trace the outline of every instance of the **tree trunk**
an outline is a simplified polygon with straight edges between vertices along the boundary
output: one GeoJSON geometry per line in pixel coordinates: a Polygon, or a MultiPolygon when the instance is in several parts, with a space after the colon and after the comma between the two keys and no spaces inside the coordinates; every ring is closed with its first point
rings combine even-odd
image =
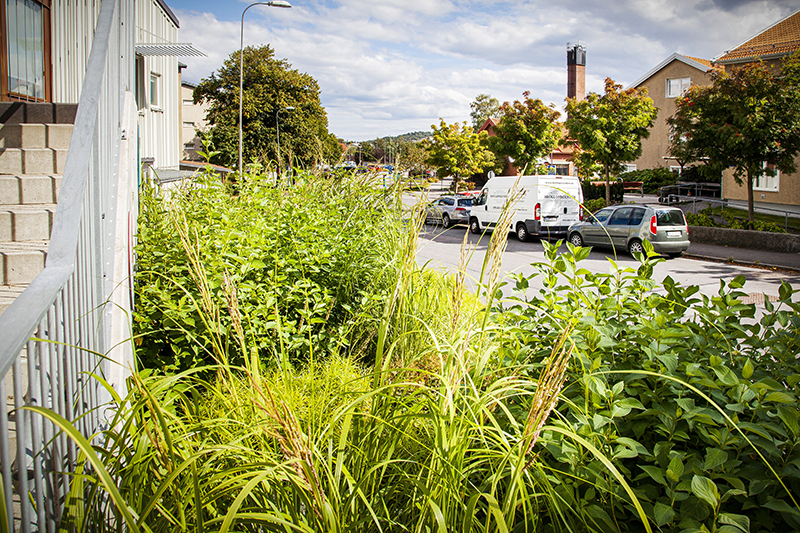
{"type": "Polygon", "coordinates": [[[605,180],[606,196],[606,205],[609,206],[611,205],[610,181],[608,165],[604,165],[605,180]]]}
{"type": "Polygon", "coordinates": [[[748,229],[753,230],[754,228],[754,202],[753,179],[753,173],[752,169],[748,168],[747,173],[748,202],[748,229]]]}

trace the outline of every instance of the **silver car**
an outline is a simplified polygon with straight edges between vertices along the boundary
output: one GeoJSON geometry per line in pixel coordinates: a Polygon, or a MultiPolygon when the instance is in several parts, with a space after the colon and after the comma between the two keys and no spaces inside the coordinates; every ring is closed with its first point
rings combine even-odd
{"type": "Polygon", "coordinates": [[[447,195],[439,198],[426,206],[425,215],[425,222],[437,224],[440,223],[446,228],[458,223],[469,223],[470,209],[472,205],[472,197],[465,195],[447,195]]]}
{"type": "Polygon", "coordinates": [[[568,241],[577,246],[613,247],[626,250],[631,253],[644,251],[642,243],[646,240],[651,242],[656,253],[677,256],[689,248],[688,227],[683,213],[680,209],[673,207],[624,204],[601,209],[593,215],[584,216],[584,221],[572,225],[568,231],[568,241]]]}

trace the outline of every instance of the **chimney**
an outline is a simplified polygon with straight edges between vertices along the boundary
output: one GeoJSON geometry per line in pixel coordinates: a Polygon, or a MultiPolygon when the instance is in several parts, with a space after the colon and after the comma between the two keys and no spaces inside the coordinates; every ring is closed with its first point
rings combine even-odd
{"type": "Polygon", "coordinates": [[[581,43],[567,43],[567,64],[568,70],[567,93],[567,97],[581,101],[585,99],[585,79],[586,49],[581,43]]]}

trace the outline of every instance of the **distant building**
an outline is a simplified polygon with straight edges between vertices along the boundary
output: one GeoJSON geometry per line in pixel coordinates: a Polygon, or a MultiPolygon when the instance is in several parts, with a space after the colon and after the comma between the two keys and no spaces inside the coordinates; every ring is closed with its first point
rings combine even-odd
{"type": "Polygon", "coordinates": [[[205,102],[195,104],[193,98],[193,91],[196,85],[182,80],[181,87],[181,127],[182,161],[201,161],[202,157],[197,152],[203,148],[199,135],[197,135],[198,130],[205,130],[207,123],[206,119],[209,103],[205,102]]]}
{"type": "Polygon", "coordinates": [[[712,65],[708,60],[673,53],[630,86],[637,89],[646,88],[655,105],[658,109],[658,116],[648,138],[642,140],[642,154],[638,159],[628,165],[628,170],[647,169],[666,167],[676,172],[680,172],[680,165],[669,155],[670,143],[670,130],[666,120],[676,112],[676,100],[692,85],[710,85],[712,65]]]}

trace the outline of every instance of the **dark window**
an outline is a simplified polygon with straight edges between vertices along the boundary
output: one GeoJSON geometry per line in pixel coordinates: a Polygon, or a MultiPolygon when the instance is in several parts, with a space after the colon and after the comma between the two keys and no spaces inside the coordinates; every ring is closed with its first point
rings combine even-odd
{"type": "Polygon", "coordinates": [[[641,224],[643,218],[645,213],[645,208],[633,208],[630,216],[630,220],[629,224],[633,226],[637,226],[641,224]]]}
{"type": "Polygon", "coordinates": [[[473,203],[474,206],[486,205],[486,202],[488,194],[488,189],[484,189],[479,196],[473,203]]]}
{"type": "Polygon", "coordinates": [[[657,216],[657,226],[683,226],[686,224],[682,210],[676,209],[671,209],[669,210],[658,210],[656,214],[657,216]]]}
{"type": "Polygon", "coordinates": [[[443,198],[439,200],[439,205],[454,205],[454,200],[451,198],[443,198]]]}
{"type": "Polygon", "coordinates": [[[607,225],[611,226],[614,225],[628,225],[632,208],[620,208],[615,211],[611,217],[607,225]]]}
{"type": "Polygon", "coordinates": [[[459,199],[458,201],[458,205],[464,207],[469,207],[473,205],[472,200],[472,199],[467,198],[465,199],[459,199]]]}

